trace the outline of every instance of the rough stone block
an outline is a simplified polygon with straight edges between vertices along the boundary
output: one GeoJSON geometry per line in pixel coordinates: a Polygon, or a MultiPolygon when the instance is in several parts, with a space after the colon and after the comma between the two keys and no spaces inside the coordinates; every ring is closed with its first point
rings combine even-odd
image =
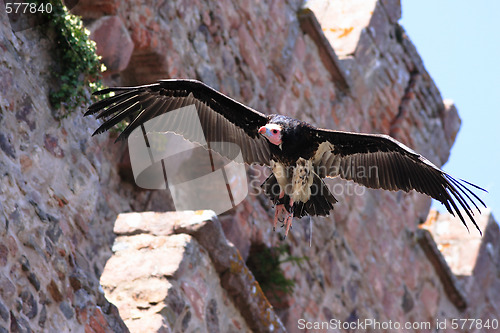
{"type": "Polygon", "coordinates": [[[150,318],[152,323],[163,321],[168,322],[171,329],[180,325],[190,330],[208,325],[222,331],[234,331],[235,327],[245,328],[244,322],[256,329],[269,320],[278,330],[281,324],[274,314],[269,318],[256,321],[257,310],[262,308],[262,301],[267,302],[252,276],[249,272],[236,249],[227,242],[217,219],[210,211],[188,211],[166,213],[122,214],[118,217],[115,230],[121,234],[116,240],[113,247],[115,254],[108,261],[101,278],[101,282],[109,298],[116,303],[131,331],[139,326],[133,318],[150,318]],[[177,293],[186,305],[179,308],[172,305],[177,293]],[[226,301],[230,295],[245,319],[239,317],[232,302],[226,301]],[[227,323],[230,316],[233,323],[226,328],[220,327],[218,323],[227,323]]]}

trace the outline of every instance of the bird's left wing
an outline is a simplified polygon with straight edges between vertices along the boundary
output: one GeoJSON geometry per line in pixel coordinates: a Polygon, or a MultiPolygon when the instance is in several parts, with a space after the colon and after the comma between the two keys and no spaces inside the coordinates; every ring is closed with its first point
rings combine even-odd
{"type": "Polygon", "coordinates": [[[315,158],[315,164],[321,177],[334,177],[339,176],[371,188],[395,191],[402,190],[407,192],[412,189],[430,196],[443,204],[452,215],[457,214],[463,223],[467,227],[466,223],[459,206],[463,209],[475,226],[481,232],[473,217],[472,205],[480,211],[473,198],[486,207],[484,203],[469,187],[485,191],[484,189],[463,180],[454,178],[437,167],[424,157],[387,135],[375,134],[364,134],[318,129],[315,134],[319,144],[319,148],[315,158]]]}
{"type": "MultiPolygon", "coordinates": [[[[269,165],[270,153],[268,141],[258,134],[258,129],[266,124],[268,119],[265,115],[228,97],[199,81],[193,80],[162,80],[154,84],[132,87],[120,87],[104,89],[94,94],[100,95],[113,92],[117,95],[97,102],[90,106],[84,116],[99,113],[97,118],[105,118],[104,123],[95,131],[93,135],[105,132],[125,119],[129,119],[130,123],[116,140],[126,139],[137,128],[149,120],[172,111],[191,105],[195,106],[198,119],[192,119],[192,113],[187,112],[171,113],[168,126],[170,131],[183,136],[188,140],[201,144],[198,135],[191,133],[193,128],[193,121],[199,122],[204,133],[206,142],[228,142],[236,144],[241,150],[244,161],[249,164],[254,163],[269,165]]],[[[223,156],[229,157],[224,149],[219,145],[211,148],[223,156]]]]}

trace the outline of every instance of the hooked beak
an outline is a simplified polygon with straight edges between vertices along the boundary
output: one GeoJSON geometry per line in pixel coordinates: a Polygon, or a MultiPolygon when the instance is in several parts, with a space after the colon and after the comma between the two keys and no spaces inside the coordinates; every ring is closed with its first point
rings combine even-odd
{"type": "Polygon", "coordinates": [[[259,128],[258,133],[263,135],[265,134],[267,129],[265,128],[267,127],[263,126],[259,128]]]}

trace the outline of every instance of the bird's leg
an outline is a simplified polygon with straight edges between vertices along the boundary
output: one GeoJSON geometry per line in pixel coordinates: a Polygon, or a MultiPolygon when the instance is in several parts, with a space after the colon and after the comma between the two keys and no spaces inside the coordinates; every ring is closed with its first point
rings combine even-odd
{"type": "Polygon", "coordinates": [[[284,238],[286,238],[289,230],[291,228],[293,219],[293,206],[294,202],[292,198],[290,198],[290,207],[289,211],[287,211],[285,216],[284,223],[286,229],[285,230],[285,234],[284,238]]]}
{"type": "Polygon", "coordinates": [[[275,212],[275,216],[273,222],[273,231],[275,231],[277,223],[279,219],[279,218],[283,212],[286,212],[286,210],[283,203],[281,203],[285,193],[283,192],[285,191],[281,191],[279,196],[278,203],[276,206],[275,212]]]}

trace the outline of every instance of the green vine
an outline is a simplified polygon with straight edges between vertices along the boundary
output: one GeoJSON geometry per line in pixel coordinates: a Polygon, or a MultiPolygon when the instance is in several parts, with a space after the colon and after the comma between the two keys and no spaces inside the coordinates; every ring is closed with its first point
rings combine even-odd
{"type": "MultiPolygon", "coordinates": [[[[88,103],[88,86],[92,93],[103,88],[101,77],[101,72],[105,71],[105,67],[99,62],[100,58],[96,53],[96,46],[95,42],[89,39],[90,32],[84,27],[81,18],[70,13],[64,4],[59,0],[50,0],[49,2],[52,6],[52,11],[40,13],[43,17],[43,21],[48,23],[49,27],[54,33],[54,41],[56,45],[55,56],[56,60],[53,72],[57,87],[49,93],[49,99],[53,107],[63,110],[61,118],[68,116],[71,110],[80,105],[88,103]]],[[[47,1],[34,0],[33,2],[39,5],[43,3],[47,5],[47,1]]]]}
{"type": "Polygon", "coordinates": [[[263,291],[267,294],[269,293],[279,300],[282,299],[277,292],[281,292],[286,295],[291,295],[294,289],[295,283],[292,279],[287,279],[280,267],[280,264],[291,261],[299,265],[302,260],[307,259],[303,257],[290,256],[290,248],[285,244],[275,247],[269,248],[263,245],[254,247],[247,262],[247,265],[254,275],[255,278],[259,283],[263,291]]]}

